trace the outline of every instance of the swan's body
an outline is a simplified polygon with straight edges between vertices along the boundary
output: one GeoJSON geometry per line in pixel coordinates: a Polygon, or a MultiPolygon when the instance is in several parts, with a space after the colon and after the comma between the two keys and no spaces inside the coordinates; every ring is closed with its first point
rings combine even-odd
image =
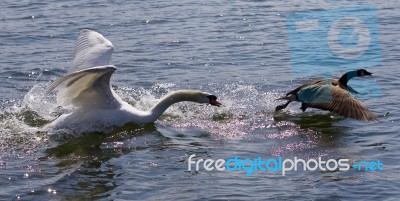
{"type": "Polygon", "coordinates": [[[306,83],[287,93],[285,97],[279,98],[279,100],[288,100],[285,104],[276,107],[276,111],[284,109],[293,101],[297,101],[302,103],[301,108],[303,112],[309,107],[314,108],[331,111],[339,114],[343,116],[361,120],[372,121],[377,120],[377,117],[357,99],[353,97],[351,93],[358,93],[347,85],[347,81],[355,77],[360,77],[373,74],[363,69],[359,69],[361,70],[346,72],[339,80],[335,79],[324,79],[306,83]]]}
{"type": "Polygon", "coordinates": [[[77,107],[72,113],[62,115],[46,127],[51,128],[59,129],[64,128],[71,128],[83,126],[120,126],[129,123],[133,123],[142,124],[156,121],[170,105],[183,101],[188,101],[200,103],[208,103],[217,106],[221,104],[216,100],[216,96],[203,92],[191,90],[181,90],[173,92],[167,95],[149,111],[141,111],[133,107],[119,97],[110,86],[110,78],[117,68],[109,64],[114,47],[111,43],[99,33],[86,29],[81,31],[75,47],[75,55],[72,65],[66,75],[50,84],[47,91],[58,90],[57,97],[57,102],[63,105],[73,105],[77,107]]]}

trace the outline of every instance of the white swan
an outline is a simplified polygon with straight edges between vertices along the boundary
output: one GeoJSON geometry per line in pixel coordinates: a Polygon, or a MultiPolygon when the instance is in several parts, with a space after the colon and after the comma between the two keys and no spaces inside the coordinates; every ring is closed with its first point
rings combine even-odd
{"type": "Polygon", "coordinates": [[[75,46],[74,59],[70,68],[66,75],[50,84],[47,89],[47,93],[58,89],[57,98],[57,102],[62,105],[73,105],[77,107],[72,113],[62,115],[45,127],[48,128],[56,129],[69,128],[79,128],[83,126],[87,127],[106,126],[121,126],[127,123],[135,123],[142,124],[156,121],[170,105],[183,101],[188,101],[200,103],[208,103],[215,106],[220,106],[216,96],[204,92],[192,90],[179,90],[166,95],[151,109],[147,111],[141,111],[133,107],[119,97],[110,86],[110,78],[117,68],[113,65],[109,65],[112,53],[114,48],[111,42],[100,34],[94,31],[84,29],[80,33],[75,46]]]}

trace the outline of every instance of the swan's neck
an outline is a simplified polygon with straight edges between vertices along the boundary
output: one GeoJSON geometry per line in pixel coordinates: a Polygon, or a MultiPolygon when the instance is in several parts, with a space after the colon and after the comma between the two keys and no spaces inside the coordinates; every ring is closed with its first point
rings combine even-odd
{"type": "Polygon", "coordinates": [[[166,95],[151,109],[148,112],[149,118],[149,122],[153,122],[155,121],[172,105],[179,102],[186,101],[197,102],[195,92],[190,90],[179,90],[166,95]]]}
{"type": "Polygon", "coordinates": [[[341,84],[346,87],[347,87],[347,84],[349,80],[353,78],[358,76],[357,71],[352,71],[348,72],[343,75],[342,76],[339,80],[340,84],[341,84]]]}

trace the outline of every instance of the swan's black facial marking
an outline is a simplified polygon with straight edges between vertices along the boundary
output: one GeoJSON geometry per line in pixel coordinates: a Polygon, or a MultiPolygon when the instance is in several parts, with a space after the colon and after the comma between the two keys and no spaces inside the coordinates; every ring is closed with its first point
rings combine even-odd
{"type": "Polygon", "coordinates": [[[212,105],[217,106],[219,107],[221,104],[221,103],[217,101],[217,97],[214,95],[208,95],[207,98],[209,99],[209,103],[212,105]]]}
{"type": "Polygon", "coordinates": [[[373,74],[364,69],[361,69],[357,71],[357,76],[362,77],[360,76],[365,76],[370,75],[370,76],[373,74]]]}
{"type": "Polygon", "coordinates": [[[217,97],[214,95],[208,95],[207,98],[209,98],[211,100],[217,100],[217,97]]]}

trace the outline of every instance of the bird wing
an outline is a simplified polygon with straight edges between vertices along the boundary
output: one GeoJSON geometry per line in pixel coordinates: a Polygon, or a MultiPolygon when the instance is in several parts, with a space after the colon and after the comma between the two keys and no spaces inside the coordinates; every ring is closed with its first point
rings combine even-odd
{"type": "Polygon", "coordinates": [[[353,94],[358,94],[359,92],[355,90],[351,87],[350,86],[344,87],[346,86],[341,85],[338,79],[321,79],[319,80],[308,82],[287,93],[286,96],[287,96],[290,94],[296,94],[302,89],[309,86],[316,85],[330,85],[334,86],[339,87],[348,91],[352,93],[353,94]]]}
{"type": "Polygon", "coordinates": [[[318,85],[327,85],[325,84],[331,85],[329,84],[335,85],[334,79],[321,79],[319,80],[313,81],[305,83],[302,85],[291,91],[286,94],[286,96],[290,95],[291,94],[295,95],[302,89],[309,86],[318,85]]]}
{"type": "Polygon", "coordinates": [[[81,107],[87,109],[94,108],[111,109],[119,107],[119,97],[115,94],[111,88],[110,83],[110,79],[112,75],[116,69],[116,67],[112,65],[105,66],[99,66],[72,73],[65,76],[52,82],[47,89],[47,93],[57,89],[57,102],[62,105],[66,106],[71,104],[77,107],[81,107]]]}
{"type": "Polygon", "coordinates": [[[114,108],[119,107],[119,102],[120,98],[113,91],[110,84],[110,78],[117,68],[112,65],[108,65],[114,48],[111,42],[98,33],[90,30],[84,29],[79,34],[75,47],[74,59],[69,70],[65,76],[54,81],[47,88],[47,93],[57,89],[57,102],[62,105],[67,105],[71,104],[77,107],[81,107],[86,109],[95,108],[114,108]]]}
{"type": "Polygon", "coordinates": [[[349,92],[341,88],[330,85],[313,85],[304,88],[299,91],[298,96],[299,101],[306,104],[307,107],[317,108],[319,109],[331,111],[339,114],[343,116],[352,118],[360,120],[373,121],[377,120],[376,116],[358,100],[352,96],[349,92]]]}
{"type": "Polygon", "coordinates": [[[68,74],[97,66],[104,66],[110,63],[111,58],[114,48],[111,42],[102,35],[94,31],[86,29],[81,30],[75,45],[74,55],[74,59],[67,73],[68,74]]]}

